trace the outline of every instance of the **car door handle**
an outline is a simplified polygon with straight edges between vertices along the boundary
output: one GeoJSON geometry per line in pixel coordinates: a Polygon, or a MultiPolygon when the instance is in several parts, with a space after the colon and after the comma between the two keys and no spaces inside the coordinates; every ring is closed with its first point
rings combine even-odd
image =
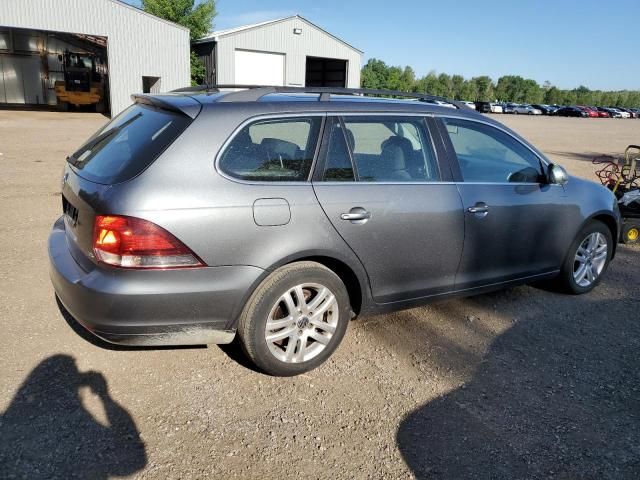
{"type": "Polygon", "coordinates": [[[470,213],[477,214],[488,214],[489,210],[489,206],[483,203],[478,203],[473,206],[468,208],[468,212],[470,213]]]}
{"type": "Polygon", "coordinates": [[[342,220],[360,223],[364,223],[371,218],[371,213],[360,207],[356,207],[351,209],[349,213],[342,213],[340,217],[342,220]]]}
{"type": "Polygon", "coordinates": [[[487,206],[476,206],[468,208],[468,211],[471,213],[488,213],[489,209],[489,207],[487,206]]]}

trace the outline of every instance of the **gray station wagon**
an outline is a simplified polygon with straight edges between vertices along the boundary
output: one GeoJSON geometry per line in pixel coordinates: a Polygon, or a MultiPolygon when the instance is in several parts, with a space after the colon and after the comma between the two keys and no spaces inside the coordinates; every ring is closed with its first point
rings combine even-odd
{"type": "Polygon", "coordinates": [[[109,342],[139,346],[229,343],[237,336],[246,354],[264,373],[293,376],[318,366],[336,350],[353,316],[410,307],[456,295],[470,295],[517,284],[547,280],[567,293],[588,293],[599,282],[616,250],[620,219],[614,194],[599,185],[572,177],[513,131],[456,101],[453,109],[432,104],[434,97],[396,92],[319,88],[261,87],[240,89],[194,89],[159,95],[135,95],[134,104],[101,129],[67,160],[62,180],[62,216],[55,222],[49,240],[52,281],[58,298],[71,315],[90,332],[109,342]],[[386,93],[403,99],[379,98],[386,93]]]}

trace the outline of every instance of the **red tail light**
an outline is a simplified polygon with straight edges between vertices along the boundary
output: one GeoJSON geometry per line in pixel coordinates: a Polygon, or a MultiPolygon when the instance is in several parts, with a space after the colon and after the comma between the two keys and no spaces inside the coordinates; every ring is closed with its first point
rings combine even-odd
{"type": "Polygon", "coordinates": [[[200,267],[205,265],[192,251],[170,233],[151,222],[133,217],[121,216],[105,216],[99,215],[95,218],[93,242],[94,252],[98,260],[107,264],[127,268],[154,268],[158,269],[200,267]]]}

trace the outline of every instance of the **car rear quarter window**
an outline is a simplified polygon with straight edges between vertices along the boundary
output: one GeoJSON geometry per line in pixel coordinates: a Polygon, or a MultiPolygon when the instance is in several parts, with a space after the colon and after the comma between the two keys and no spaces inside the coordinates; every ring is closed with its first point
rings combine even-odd
{"type": "Polygon", "coordinates": [[[258,120],[242,128],[232,139],[220,157],[219,167],[222,172],[234,178],[250,181],[304,181],[308,180],[316,150],[322,117],[301,117],[258,120]]]}
{"type": "Polygon", "coordinates": [[[508,134],[498,129],[482,123],[458,119],[445,119],[448,133],[459,163],[464,182],[501,183],[537,183],[542,182],[543,172],[541,161],[535,154],[519,141],[508,134]]]}
{"type": "Polygon", "coordinates": [[[115,184],[131,179],[143,171],[178,137],[191,122],[191,118],[181,113],[160,109],[147,105],[134,104],[120,114],[94,135],[76,152],[68,158],[69,163],[74,167],[80,176],[94,182],[104,184],[115,184]]]}

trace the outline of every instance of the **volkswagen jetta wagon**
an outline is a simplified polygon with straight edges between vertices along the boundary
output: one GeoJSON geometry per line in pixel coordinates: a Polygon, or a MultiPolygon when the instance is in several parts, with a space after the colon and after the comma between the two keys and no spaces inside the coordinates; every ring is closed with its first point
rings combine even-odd
{"type": "Polygon", "coordinates": [[[61,215],[48,238],[52,281],[59,300],[82,326],[105,341],[129,345],[229,344],[237,335],[246,355],[265,373],[292,376],[319,366],[337,349],[351,319],[357,315],[401,309],[456,295],[472,295],[512,285],[551,279],[564,292],[579,294],[592,290],[600,281],[616,249],[620,216],[612,193],[599,185],[572,177],[514,131],[456,101],[453,109],[429,103],[426,95],[346,89],[265,87],[236,90],[212,89],[134,96],[134,103],[105,126],[68,158],[63,175],[61,215]],[[404,99],[378,98],[385,92],[404,99]]]}

